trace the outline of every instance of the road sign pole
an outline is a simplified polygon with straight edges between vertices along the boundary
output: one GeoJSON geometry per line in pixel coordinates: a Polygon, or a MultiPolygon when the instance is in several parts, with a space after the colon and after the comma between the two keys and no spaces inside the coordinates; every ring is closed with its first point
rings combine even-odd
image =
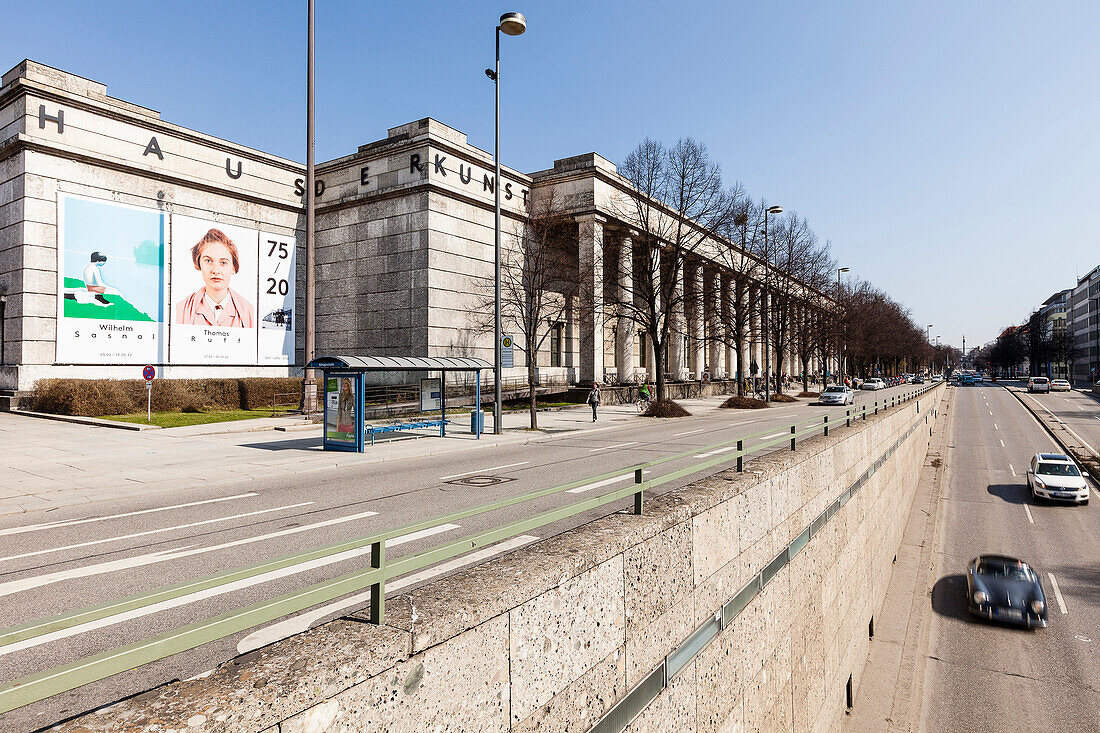
{"type": "Polygon", "coordinates": [[[147,398],[147,422],[151,422],[151,400],[152,380],[146,380],[147,398]]]}

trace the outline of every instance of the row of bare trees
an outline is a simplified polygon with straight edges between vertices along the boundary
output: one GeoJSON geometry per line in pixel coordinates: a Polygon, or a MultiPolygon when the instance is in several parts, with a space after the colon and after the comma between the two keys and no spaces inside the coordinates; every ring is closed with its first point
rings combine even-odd
{"type": "Polygon", "coordinates": [[[840,315],[834,339],[844,348],[850,372],[867,377],[917,371],[924,368],[946,363],[950,360],[949,347],[944,346],[940,352],[927,341],[927,332],[914,321],[907,309],[884,292],[865,282],[859,282],[843,288],[839,295],[840,315]]]}
{"type": "MultiPolygon", "coordinates": [[[[602,249],[578,253],[577,225],[565,197],[549,185],[530,198],[528,213],[502,248],[502,318],[517,332],[516,347],[525,355],[530,391],[531,426],[536,428],[535,398],[538,358],[556,322],[600,316],[624,322],[630,333],[644,332],[654,359],[658,399],[667,396],[664,365],[669,351],[678,349],[687,331],[684,315],[707,316],[706,340],[732,350],[736,358],[739,394],[747,374],[748,344],[770,341],[772,374],[777,377],[790,354],[800,355],[804,390],[812,359],[835,357],[841,338],[849,339],[849,354],[862,366],[925,355],[913,334],[918,331],[902,307],[865,284],[845,293],[838,309],[834,263],[827,240],[822,242],[798,213],[770,214],[767,201],[753,201],[739,184],[725,186],[720,168],[702,144],[688,137],[670,147],[649,138],[637,146],[617,169],[628,185],[609,202],[612,215],[631,229],[619,252],[600,260],[602,249]],[[689,269],[704,261],[717,263],[724,275],[703,282],[686,282],[689,269]],[[604,288],[597,273],[616,286],[604,288]]],[[[491,329],[491,281],[476,309],[491,329]]]]}

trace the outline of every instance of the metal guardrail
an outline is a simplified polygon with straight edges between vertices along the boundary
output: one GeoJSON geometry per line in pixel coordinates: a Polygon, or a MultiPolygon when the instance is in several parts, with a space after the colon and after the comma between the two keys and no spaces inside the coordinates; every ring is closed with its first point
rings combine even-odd
{"type": "MultiPolygon", "coordinates": [[[[791,423],[789,433],[745,449],[744,441],[774,433],[776,428],[637,464],[631,469],[620,469],[377,533],[209,575],[205,577],[0,630],[0,648],[64,629],[69,629],[273,571],[370,546],[369,567],[123,646],[93,655],[0,685],[0,714],[104,678],[208,643],[369,587],[371,591],[370,621],[380,624],[384,621],[386,581],[526,532],[633,496],[633,512],[642,514],[644,491],[732,462],[742,472],[746,457],[788,443],[796,451],[798,440],[821,432],[827,436],[831,424],[828,415],[791,423]],[[633,469],[636,482],[613,491],[542,512],[388,562],[384,545],[389,539],[555,494],[590,483],[618,476],[633,469]],[[647,468],[732,446],[735,450],[646,481],[643,471],[647,468]]],[[[845,410],[845,424],[918,397],[939,385],[935,384],[845,410]]]]}

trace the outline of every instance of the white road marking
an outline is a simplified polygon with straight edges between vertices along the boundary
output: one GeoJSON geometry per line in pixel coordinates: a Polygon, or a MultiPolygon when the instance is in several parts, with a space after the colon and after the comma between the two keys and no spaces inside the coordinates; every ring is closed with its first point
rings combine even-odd
{"type": "MultiPolygon", "coordinates": [[[[367,591],[306,612],[251,633],[237,644],[238,653],[242,654],[306,631],[320,618],[354,607],[361,607],[370,602],[371,593],[367,591]]],[[[538,539],[530,535],[521,535],[475,552],[435,566],[429,569],[386,583],[387,595],[415,583],[520,547],[538,539]]]]}
{"type": "Polygon", "coordinates": [[[764,436],[759,439],[761,440],[766,440],[777,437],[790,434],[786,431],[781,431],[776,433],[764,436]]]}
{"type": "Polygon", "coordinates": [[[1058,604],[1061,614],[1066,615],[1068,612],[1066,606],[1055,577],[1052,573],[1048,572],[1048,576],[1051,582],[1052,587],[1054,591],[1056,600],[1058,604]]]}
{"type": "Polygon", "coordinates": [[[675,434],[673,434],[673,437],[679,437],[693,434],[703,432],[707,428],[700,428],[702,429],[693,430],[675,434]]]}
{"type": "Polygon", "coordinates": [[[704,453],[695,455],[694,458],[699,459],[705,458],[723,453],[734,450],[736,450],[736,444],[728,446],[704,453]]]}
{"type": "MultiPolygon", "coordinates": [[[[0,648],[0,656],[102,628],[228,593],[339,562],[370,554],[372,547],[368,545],[284,568],[161,602],[27,639],[0,648]]],[[[423,531],[387,540],[386,547],[401,544],[424,536],[454,529],[460,525],[446,524],[423,531]]]]}
{"type": "Polygon", "coordinates": [[[989,415],[992,416],[993,416],[993,415],[992,411],[989,411],[989,415]]]}
{"type": "Polygon", "coordinates": [[[995,422],[993,425],[994,429],[999,430],[999,428],[997,424],[995,422]]]}
{"type": "Polygon", "coordinates": [[[1004,442],[1005,441],[1001,440],[999,441],[1002,448],[1006,447],[1004,442]]]}
{"type": "Polygon", "coordinates": [[[567,493],[574,493],[572,494],[583,493],[598,488],[600,488],[634,477],[634,473],[631,472],[582,486],[567,490],[567,493]]]}
{"type": "Polygon", "coordinates": [[[100,539],[59,547],[29,552],[6,557],[0,557],[0,562],[58,552],[111,542],[118,541],[167,532],[238,519],[282,510],[302,507],[315,504],[311,501],[265,509],[223,517],[194,522],[186,524],[150,530],[119,536],[100,539]]]}
{"type": "Polygon", "coordinates": [[[1015,478],[1017,475],[1012,464],[1009,464],[1009,467],[1010,471],[1015,478]]]}
{"type": "Polygon", "coordinates": [[[1028,504],[1024,504],[1024,508],[1028,518],[1030,524],[1034,524],[1034,520],[1028,504]]]}
{"type": "Polygon", "coordinates": [[[637,444],[637,441],[634,441],[621,444],[606,446],[598,448],[590,449],[589,452],[596,452],[618,448],[625,447],[637,444]]]}
{"type": "Polygon", "coordinates": [[[52,529],[86,523],[102,521],[170,510],[257,496],[255,491],[241,494],[156,508],[135,511],[112,515],[75,520],[63,520],[47,523],[9,528],[0,530],[0,536],[52,529]]]}
{"type": "Polygon", "coordinates": [[[188,546],[96,564],[78,568],[25,578],[0,584],[0,597],[31,589],[76,578],[109,573],[169,561],[303,532],[378,515],[377,512],[369,511],[311,524],[210,546],[195,548],[188,546]]]}
{"type": "Polygon", "coordinates": [[[478,469],[458,474],[441,477],[440,480],[447,480],[480,473],[486,473],[492,471],[524,465],[530,463],[528,460],[523,462],[520,462],[482,469],[478,469]]]}

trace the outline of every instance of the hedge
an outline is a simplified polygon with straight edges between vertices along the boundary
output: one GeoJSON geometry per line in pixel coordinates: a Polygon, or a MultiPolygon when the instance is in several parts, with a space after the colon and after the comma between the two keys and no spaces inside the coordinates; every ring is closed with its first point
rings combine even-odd
{"type": "MultiPolygon", "coordinates": [[[[271,406],[274,393],[301,392],[302,378],[244,378],[240,379],[158,379],[152,390],[152,409],[159,412],[258,409],[271,406]]],[[[45,379],[36,381],[29,409],[53,414],[87,416],[126,414],[144,411],[146,404],[146,391],[144,380],[74,379],[45,379]]]]}

